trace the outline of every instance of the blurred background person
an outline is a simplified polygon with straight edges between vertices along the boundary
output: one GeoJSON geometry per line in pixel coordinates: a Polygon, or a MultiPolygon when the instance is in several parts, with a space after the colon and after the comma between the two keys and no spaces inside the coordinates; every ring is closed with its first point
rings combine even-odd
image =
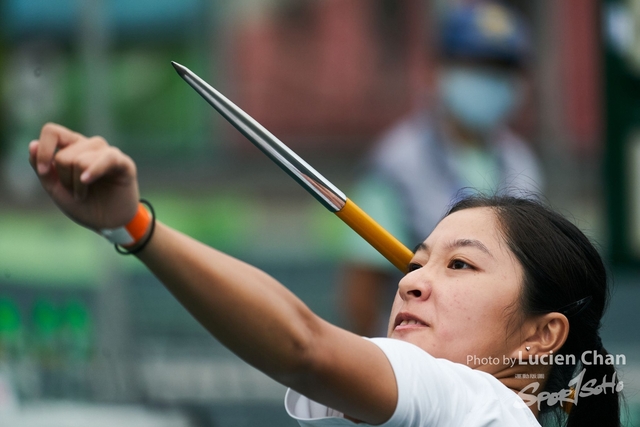
{"type": "MultiPolygon", "coordinates": [[[[531,42],[528,25],[516,12],[496,2],[482,1],[451,7],[443,15],[437,41],[438,60],[432,81],[433,102],[418,109],[385,132],[370,152],[365,172],[355,187],[352,198],[365,210],[400,240],[410,246],[427,236],[455,197],[470,191],[490,193],[497,191],[539,193],[542,189],[541,171],[536,156],[526,142],[509,128],[509,123],[527,97],[527,85],[524,73],[530,59],[531,42]]],[[[356,333],[367,336],[383,334],[387,319],[383,318],[396,290],[398,273],[393,266],[354,234],[350,234],[348,255],[349,259],[345,274],[342,303],[348,326],[356,333]]]]}

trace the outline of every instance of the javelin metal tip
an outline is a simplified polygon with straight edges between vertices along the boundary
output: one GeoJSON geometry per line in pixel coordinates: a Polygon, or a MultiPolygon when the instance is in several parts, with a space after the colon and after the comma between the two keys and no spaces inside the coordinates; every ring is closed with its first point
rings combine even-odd
{"type": "Polygon", "coordinates": [[[182,75],[186,74],[187,70],[187,68],[180,64],[174,61],[171,61],[171,63],[174,68],[178,73],[178,74],[182,75]]]}
{"type": "Polygon", "coordinates": [[[308,191],[329,210],[333,212],[340,211],[346,202],[346,197],[343,193],[261,125],[211,86],[186,67],[172,61],[173,66],[180,76],[184,80],[226,119],[279,166],[308,191]]]}

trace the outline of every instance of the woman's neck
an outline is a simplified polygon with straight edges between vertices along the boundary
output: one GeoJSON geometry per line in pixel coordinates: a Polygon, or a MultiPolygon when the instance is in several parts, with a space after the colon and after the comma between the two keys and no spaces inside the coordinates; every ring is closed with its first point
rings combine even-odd
{"type": "Polygon", "coordinates": [[[549,366],[541,365],[520,365],[518,364],[511,367],[506,367],[499,372],[493,374],[499,381],[519,395],[537,418],[539,414],[539,401],[538,396],[545,388],[548,377],[550,371],[549,366]]]}

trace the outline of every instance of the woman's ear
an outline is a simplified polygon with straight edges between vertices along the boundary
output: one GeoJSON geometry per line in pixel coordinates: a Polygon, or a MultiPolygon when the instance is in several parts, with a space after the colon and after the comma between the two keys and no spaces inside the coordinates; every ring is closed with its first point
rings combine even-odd
{"type": "Polygon", "coordinates": [[[528,355],[556,353],[560,349],[567,339],[569,332],[569,323],[567,318],[563,314],[556,312],[552,312],[543,315],[537,316],[526,322],[524,339],[519,348],[516,348],[512,357],[518,357],[518,354],[528,355]]]}

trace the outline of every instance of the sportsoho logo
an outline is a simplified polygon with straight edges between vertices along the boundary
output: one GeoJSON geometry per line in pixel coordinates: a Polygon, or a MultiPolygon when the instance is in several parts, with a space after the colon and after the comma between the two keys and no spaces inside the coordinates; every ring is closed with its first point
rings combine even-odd
{"type": "MultiPolygon", "coordinates": [[[[626,356],[622,354],[611,354],[603,355],[594,350],[583,352],[579,360],[584,367],[569,383],[569,388],[560,390],[556,392],[541,392],[536,395],[540,387],[540,382],[533,382],[524,387],[518,394],[527,406],[537,405],[539,411],[545,401],[551,406],[558,403],[562,404],[569,403],[576,406],[580,398],[585,398],[590,396],[618,392],[622,392],[624,385],[622,381],[616,381],[617,372],[613,372],[609,381],[606,375],[602,378],[602,382],[598,383],[598,379],[591,379],[583,384],[584,376],[588,366],[599,365],[626,365],[626,356]]],[[[523,359],[521,351],[517,361],[521,365],[575,365],[576,361],[575,355],[555,355],[551,354],[546,357],[529,355],[528,359],[523,359]]]]}

